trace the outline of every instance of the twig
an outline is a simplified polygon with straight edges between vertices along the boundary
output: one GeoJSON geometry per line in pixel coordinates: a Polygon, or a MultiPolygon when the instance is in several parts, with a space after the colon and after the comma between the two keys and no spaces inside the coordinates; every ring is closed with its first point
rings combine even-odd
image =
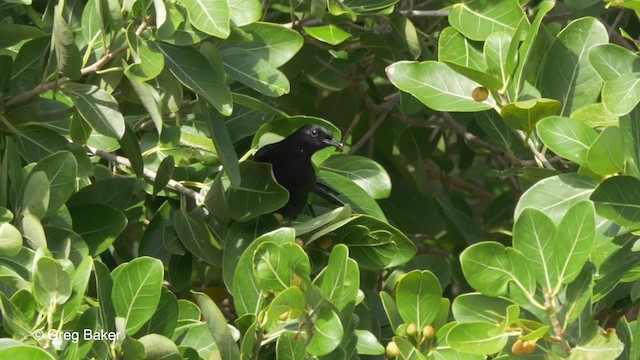
{"type": "Polygon", "coordinates": [[[562,327],[557,316],[556,308],[555,308],[551,294],[546,291],[544,293],[545,303],[545,307],[549,316],[555,335],[556,339],[565,353],[568,355],[571,353],[571,349],[565,339],[562,327]]]}
{"type": "Polygon", "coordinates": [[[523,141],[525,141],[530,150],[538,161],[539,161],[541,165],[548,169],[556,170],[555,169],[552,165],[551,165],[546,157],[541,153],[540,153],[531,140],[527,138],[526,134],[521,130],[517,130],[516,132],[523,141]]]}
{"type": "MultiPolygon", "coordinates": [[[[133,167],[129,159],[109,153],[87,145],[86,149],[93,154],[103,159],[119,164],[123,165],[128,168],[133,169],[133,167]]],[[[198,205],[204,202],[204,196],[184,186],[178,182],[170,178],[168,185],[175,189],[179,193],[195,200],[198,205]]],[[[158,177],[156,172],[143,168],[143,176],[153,181],[158,177]]]]}
{"type": "MultiPolygon", "coordinates": [[[[42,84],[24,93],[18,95],[9,99],[5,102],[5,106],[10,106],[22,103],[51,89],[56,88],[73,80],[67,77],[62,77],[62,78],[42,84]]],[[[81,76],[85,76],[97,71],[116,56],[128,49],[128,45],[123,45],[123,46],[113,51],[106,54],[100,59],[94,63],[82,69],[81,70],[81,76]]],[[[142,22],[136,31],[136,35],[140,36],[147,26],[147,22],[142,22]]]]}
{"type": "Polygon", "coordinates": [[[439,10],[404,10],[400,11],[400,13],[406,16],[421,17],[444,17],[448,16],[450,12],[449,11],[439,10]]]}
{"type": "Polygon", "coordinates": [[[370,127],[367,131],[350,149],[348,153],[351,155],[357,152],[364,144],[374,133],[377,129],[387,117],[389,111],[382,111],[378,116],[374,123],[370,127]]]}

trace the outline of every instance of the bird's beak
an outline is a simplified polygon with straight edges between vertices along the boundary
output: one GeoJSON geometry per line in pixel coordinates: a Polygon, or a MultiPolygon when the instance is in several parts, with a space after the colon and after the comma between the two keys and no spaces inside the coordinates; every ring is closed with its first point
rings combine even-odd
{"type": "Polygon", "coordinates": [[[343,150],[343,144],[334,139],[324,139],[323,142],[324,143],[329,146],[333,146],[338,150],[336,151],[342,152],[343,150]]]}

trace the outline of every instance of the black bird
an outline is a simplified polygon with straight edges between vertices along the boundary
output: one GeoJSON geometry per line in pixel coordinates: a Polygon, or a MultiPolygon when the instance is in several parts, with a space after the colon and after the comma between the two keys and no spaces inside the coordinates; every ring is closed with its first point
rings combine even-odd
{"type": "Polygon", "coordinates": [[[259,149],[254,156],[254,161],[271,163],[274,175],[278,183],[288,190],[290,196],[286,205],[278,211],[292,220],[305,208],[309,192],[313,190],[316,185],[316,176],[311,157],[315,152],[329,146],[334,146],[338,151],[342,151],[343,144],[334,139],[328,129],[318,125],[305,125],[279,142],[267,145],[259,149]]]}

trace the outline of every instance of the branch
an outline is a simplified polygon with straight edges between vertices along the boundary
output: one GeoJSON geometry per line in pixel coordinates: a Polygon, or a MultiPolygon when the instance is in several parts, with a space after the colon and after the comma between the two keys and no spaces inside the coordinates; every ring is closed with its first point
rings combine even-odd
{"type": "MultiPolygon", "coordinates": [[[[123,165],[128,168],[133,169],[133,167],[129,159],[106,152],[90,146],[85,146],[89,152],[103,159],[119,164],[123,165]]],[[[184,186],[171,178],[168,183],[169,186],[173,188],[179,193],[195,200],[198,205],[204,202],[204,196],[184,186]]],[[[143,170],[143,175],[154,182],[158,174],[145,168],[143,170]]]]}
{"type": "Polygon", "coordinates": [[[550,163],[546,157],[539,151],[538,150],[533,143],[526,135],[522,130],[517,130],[516,132],[519,136],[526,144],[535,157],[540,163],[542,166],[548,169],[555,170],[555,169],[550,163]]]}
{"type": "MultiPolygon", "coordinates": [[[[10,106],[22,103],[49,90],[56,88],[73,80],[67,77],[62,77],[62,78],[42,84],[26,92],[13,97],[9,99],[5,102],[5,106],[10,106]]],[[[123,46],[113,51],[106,54],[100,59],[94,63],[82,69],[81,70],[81,77],[98,71],[103,66],[116,56],[128,49],[128,45],[123,45],[123,46]]],[[[147,26],[147,22],[142,22],[136,31],[136,35],[140,36],[147,26]]]]}
{"type": "Polygon", "coordinates": [[[555,339],[560,345],[564,352],[568,355],[571,353],[571,349],[568,344],[564,337],[562,327],[557,316],[556,308],[555,308],[551,294],[545,291],[544,297],[545,299],[545,306],[555,333],[555,339]]]}

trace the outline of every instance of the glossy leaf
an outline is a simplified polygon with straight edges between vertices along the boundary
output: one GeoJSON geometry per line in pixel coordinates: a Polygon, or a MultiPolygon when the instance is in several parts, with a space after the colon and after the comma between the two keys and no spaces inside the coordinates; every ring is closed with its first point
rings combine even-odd
{"type": "Polygon", "coordinates": [[[618,127],[607,127],[600,133],[589,149],[587,155],[588,165],[590,170],[599,175],[608,175],[623,172],[625,163],[625,144],[622,130],[618,127]]]}
{"type": "Polygon", "coordinates": [[[593,102],[598,98],[602,81],[589,62],[588,55],[591,48],[596,45],[609,42],[607,32],[603,24],[594,18],[586,17],[571,22],[561,31],[548,49],[545,61],[541,70],[541,76],[539,80],[540,88],[543,96],[558,100],[563,104],[559,114],[569,116],[572,111],[593,102]]]}
{"type": "Polygon", "coordinates": [[[268,291],[277,292],[282,291],[295,284],[294,277],[303,278],[308,278],[310,274],[310,266],[308,258],[302,249],[298,245],[291,243],[283,244],[279,244],[272,242],[265,242],[256,248],[253,261],[255,274],[258,284],[263,291],[268,291]]]}
{"type": "Polygon", "coordinates": [[[537,210],[530,208],[526,208],[520,215],[514,225],[513,236],[513,248],[520,251],[531,264],[531,270],[539,284],[543,286],[544,291],[552,291],[558,285],[559,279],[558,270],[553,261],[554,253],[554,243],[556,235],[556,227],[552,220],[548,218],[545,214],[537,210]]]}
{"type": "Polygon", "coordinates": [[[391,191],[391,180],[385,169],[380,165],[369,158],[358,156],[336,155],[323,162],[320,168],[340,174],[350,179],[366,191],[372,198],[377,199],[385,198],[389,196],[391,191]]]}
{"type": "Polygon", "coordinates": [[[581,200],[589,198],[599,182],[592,179],[573,173],[568,173],[555,176],[549,177],[538,182],[524,193],[515,208],[515,218],[517,219],[525,208],[533,208],[542,212],[556,223],[560,222],[570,207],[581,200]]]}
{"type": "Polygon", "coordinates": [[[27,212],[40,219],[43,218],[47,211],[49,206],[50,190],[50,186],[47,174],[43,171],[36,171],[31,173],[27,179],[24,189],[21,192],[21,199],[20,203],[23,214],[27,212]]]}
{"type": "Polygon", "coordinates": [[[59,305],[65,303],[70,297],[72,292],[71,279],[60,264],[53,259],[48,257],[42,257],[37,262],[34,269],[33,290],[34,297],[40,306],[44,308],[49,308],[55,304],[59,305]]]}
{"type": "Polygon", "coordinates": [[[174,224],[176,233],[184,247],[192,254],[199,259],[215,266],[219,265],[221,256],[219,248],[215,246],[213,236],[206,226],[204,220],[194,215],[181,211],[177,211],[174,216],[174,224]]]}
{"type": "Polygon", "coordinates": [[[277,342],[276,348],[277,360],[296,360],[305,357],[305,349],[303,341],[297,336],[295,332],[288,331],[279,336],[277,342]]]}
{"type": "Polygon", "coordinates": [[[325,25],[310,27],[303,27],[303,28],[307,34],[316,39],[331,45],[337,45],[345,41],[351,37],[351,34],[350,34],[339,27],[330,23],[329,25],[325,25]]]}
{"type": "Polygon", "coordinates": [[[640,228],[640,214],[637,209],[640,202],[640,181],[636,178],[628,176],[615,176],[604,180],[593,192],[590,198],[594,203],[596,211],[599,215],[616,223],[634,229],[640,228]]]}
{"type": "Polygon", "coordinates": [[[604,82],[617,80],[620,76],[632,73],[635,71],[640,71],[640,57],[632,52],[616,44],[607,43],[598,45],[592,47],[588,54],[590,63],[604,82]]]}
{"type": "Polygon", "coordinates": [[[240,354],[238,346],[233,338],[231,333],[227,325],[227,320],[216,304],[205,294],[197,292],[193,292],[194,297],[202,312],[202,316],[209,329],[213,335],[216,345],[220,352],[223,360],[231,360],[240,358],[240,354]]]}
{"type": "Polygon", "coordinates": [[[535,289],[535,277],[529,266],[527,260],[522,253],[512,248],[506,248],[501,244],[494,242],[482,242],[469,247],[462,253],[460,258],[463,271],[466,279],[473,288],[489,296],[498,296],[506,294],[508,285],[512,282],[529,297],[533,296],[535,289]]]}
{"type": "Polygon", "coordinates": [[[219,38],[227,38],[230,33],[230,14],[228,2],[225,0],[214,0],[210,1],[194,0],[179,0],[186,8],[189,14],[189,20],[194,27],[203,32],[219,38]]]}
{"type": "Polygon", "coordinates": [[[7,256],[13,256],[19,253],[23,244],[23,241],[21,233],[14,226],[7,222],[0,222],[0,255],[7,256]]]}
{"type": "Polygon", "coordinates": [[[252,314],[257,311],[262,291],[258,285],[258,281],[255,274],[254,267],[254,254],[257,248],[263,243],[270,242],[281,245],[286,244],[293,243],[295,239],[295,231],[291,228],[283,227],[263,235],[255,239],[242,254],[238,260],[234,275],[233,288],[233,294],[238,300],[234,302],[238,315],[241,316],[248,314],[252,314]]]}
{"type": "Polygon", "coordinates": [[[640,101],[640,73],[634,73],[632,74],[627,74],[614,80],[608,81],[605,82],[602,89],[602,102],[607,110],[617,115],[624,115],[632,111],[640,101]]]}
{"type": "Polygon", "coordinates": [[[63,14],[64,4],[59,4],[55,6],[53,20],[53,38],[55,54],[55,58],[57,63],[58,69],[63,75],[75,80],[81,77],[82,58],[78,47],[74,41],[73,33],[63,14]]]}
{"type": "Polygon", "coordinates": [[[339,193],[338,198],[349,204],[353,208],[355,212],[363,213],[386,221],[386,217],[375,200],[360,186],[350,179],[340,174],[331,171],[321,170],[318,175],[318,180],[323,183],[327,184],[331,188],[335,190],[339,193]]]}
{"type": "Polygon", "coordinates": [[[453,6],[448,18],[450,24],[466,37],[472,40],[480,41],[484,41],[488,38],[490,34],[502,31],[510,35],[514,33],[521,20],[525,15],[517,0],[509,0],[497,2],[477,2],[459,3],[453,6]]]}
{"type": "Polygon", "coordinates": [[[494,32],[487,37],[483,49],[487,64],[487,68],[491,74],[495,75],[500,79],[502,84],[507,84],[510,80],[512,70],[513,62],[509,60],[508,56],[509,48],[513,39],[509,34],[502,32],[494,32]]]}
{"type": "Polygon", "coordinates": [[[441,287],[436,277],[430,271],[420,271],[416,270],[407,274],[400,279],[397,285],[396,296],[396,301],[400,315],[405,323],[415,323],[420,330],[433,322],[438,313],[442,291],[441,287]]]}
{"type": "Polygon", "coordinates": [[[132,335],[136,333],[153,315],[160,299],[163,276],[163,266],[161,261],[157,259],[146,257],[140,257],[121,265],[115,270],[115,274],[113,280],[113,291],[111,295],[111,299],[117,316],[124,318],[127,334],[132,335]]]}
{"type": "Polygon", "coordinates": [[[222,58],[224,62],[226,72],[229,76],[238,81],[267,96],[276,97],[289,93],[290,89],[290,85],[286,76],[280,71],[275,68],[266,60],[258,56],[247,50],[240,48],[228,48],[221,51],[222,58]]]}
{"type": "Polygon", "coordinates": [[[589,149],[596,140],[598,133],[585,124],[565,117],[555,116],[550,116],[540,121],[536,126],[538,133],[544,144],[557,154],[581,165],[588,165],[587,156],[589,149]]]}
{"type": "Polygon", "coordinates": [[[109,206],[98,203],[88,204],[71,207],[69,211],[73,220],[73,230],[82,237],[89,247],[91,255],[97,255],[107,250],[115,240],[118,235],[123,231],[127,224],[127,219],[121,212],[116,210],[109,206]]]}
{"type": "Polygon", "coordinates": [[[181,47],[162,43],[158,43],[160,51],[164,54],[166,66],[177,79],[185,86],[196,92],[203,97],[223,115],[230,115],[232,111],[232,102],[230,90],[222,80],[222,74],[217,74],[206,59],[196,49],[189,47],[181,47]]]}
{"type": "Polygon", "coordinates": [[[261,18],[263,9],[260,0],[227,0],[230,11],[230,17],[233,25],[240,27],[247,25],[259,20],[261,18]]]}
{"type": "Polygon", "coordinates": [[[491,95],[485,101],[477,101],[473,99],[472,94],[473,90],[481,86],[480,84],[460,75],[442,63],[432,61],[420,62],[422,63],[402,61],[393,64],[386,68],[387,75],[391,82],[401,90],[411,94],[431,109],[438,111],[474,112],[491,109],[495,105],[495,101],[491,95]]]}
{"type": "Polygon", "coordinates": [[[554,115],[557,113],[561,106],[561,105],[558,101],[550,99],[530,99],[532,100],[521,101],[508,104],[503,107],[500,114],[505,123],[512,129],[521,130],[525,131],[528,134],[534,130],[537,123],[544,118],[554,115]]]}
{"type": "Polygon", "coordinates": [[[72,98],[76,108],[84,120],[88,122],[97,132],[105,136],[117,139],[121,139],[125,131],[124,122],[124,118],[118,108],[118,104],[112,95],[94,85],[74,83],[67,83],[61,86],[61,90],[72,98]]]}
{"type": "Polygon", "coordinates": [[[344,332],[343,327],[337,314],[332,310],[328,308],[322,308],[319,311],[314,324],[313,334],[309,342],[306,347],[306,351],[310,354],[317,356],[328,354],[338,346],[342,339],[344,332]]]}
{"type": "Polygon", "coordinates": [[[481,355],[487,355],[496,353],[503,349],[507,343],[508,337],[507,333],[494,334],[496,328],[495,323],[479,322],[467,323],[458,324],[451,329],[447,336],[447,342],[453,349],[462,352],[481,355]]]}

